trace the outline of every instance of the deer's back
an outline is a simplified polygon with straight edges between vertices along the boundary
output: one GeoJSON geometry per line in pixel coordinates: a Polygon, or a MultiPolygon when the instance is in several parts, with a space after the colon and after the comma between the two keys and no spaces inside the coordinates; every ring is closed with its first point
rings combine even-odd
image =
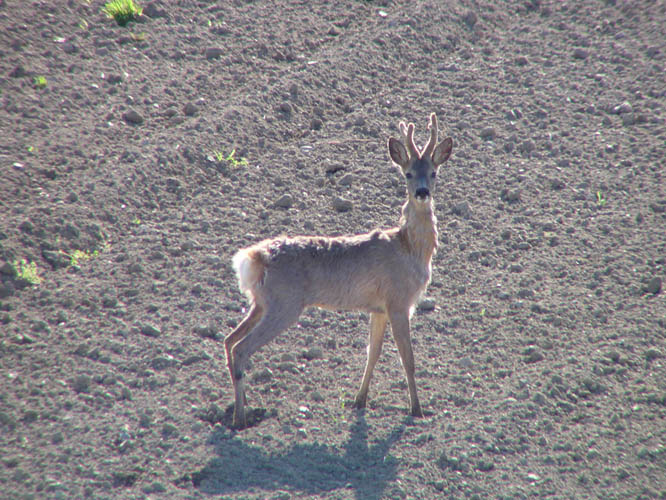
{"type": "Polygon", "coordinates": [[[411,255],[399,236],[398,229],[352,236],[334,237],[286,237],[262,241],[253,247],[261,253],[265,270],[264,283],[259,292],[300,301],[303,307],[312,306],[345,310],[385,311],[387,307],[411,307],[427,284],[429,279],[430,267],[411,255]]]}

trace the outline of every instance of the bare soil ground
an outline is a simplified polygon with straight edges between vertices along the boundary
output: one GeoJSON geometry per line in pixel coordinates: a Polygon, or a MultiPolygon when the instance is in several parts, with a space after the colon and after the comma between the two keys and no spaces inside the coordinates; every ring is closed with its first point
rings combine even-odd
{"type": "Polygon", "coordinates": [[[666,498],[666,306],[663,287],[666,259],[666,3],[657,1],[280,1],[156,1],[143,3],[143,18],[122,28],[101,13],[102,1],[2,1],[0,10],[0,498],[324,498],[328,499],[537,498],[585,499],[666,498]],[[247,396],[256,424],[240,433],[228,428],[232,394],[221,340],[243,316],[246,306],[229,261],[237,248],[279,234],[345,234],[395,226],[404,197],[403,181],[388,159],[386,141],[401,120],[414,121],[420,143],[431,111],[456,143],[435,195],[441,237],[430,288],[412,320],[419,389],[426,418],[407,417],[407,387],[394,344],[388,339],[376,370],[365,413],[349,408],[365,365],[366,314],[313,311],[254,357],[247,396]]]}

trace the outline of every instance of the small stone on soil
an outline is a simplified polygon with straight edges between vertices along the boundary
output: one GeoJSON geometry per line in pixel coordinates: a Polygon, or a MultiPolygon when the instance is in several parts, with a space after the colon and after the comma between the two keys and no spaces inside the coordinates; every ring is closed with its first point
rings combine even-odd
{"type": "Polygon", "coordinates": [[[216,47],[209,47],[207,48],[206,48],[204,53],[205,57],[209,60],[218,58],[222,55],[224,54],[224,50],[222,48],[216,47]]]}
{"type": "Polygon", "coordinates": [[[518,56],[517,56],[514,61],[517,66],[526,66],[529,62],[528,58],[526,56],[522,55],[518,56]]]}
{"type": "Polygon", "coordinates": [[[24,68],[22,66],[18,65],[9,73],[9,76],[13,78],[21,78],[27,75],[28,74],[24,68]]]}
{"type": "Polygon", "coordinates": [[[287,208],[287,209],[292,207],[294,201],[292,196],[290,194],[286,194],[284,195],[283,195],[275,201],[275,206],[283,208],[287,208]]]}
{"type": "Polygon", "coordinates": [[[198,325],[194,327],[193,331],[198,335],[205,338],[210,338],[214,339],[217,337],[218,331],[215,326],[211,324],[212,325],[198,325]]]}
{"type": "Polygon", "coordinates": [[[193,116],[197,114],[199,110],[197,106],[193,103],[189,102],[184,106],[183,111],[186,116],[193,116]]]}
{"type": "Polygon", "coordinates": [[[122,118],[128,123],[138,125],[143,124],[144,120],[143,116],[136,111],[132,109],[122,114],[122,118]]]}
{"type": "Polygon", "coordinates": [[[504,201],[508,203],[512,203],[519,202],[521,198],[520,195],[520,190],[515,189],[511,189],[505,188],[500,192],[500,198],[504,201]]]}
{"type": "Polygon", "coordinates": [[[586,49],[580,48],[576,48],[573,53],[573,57],[576,59],[583,60],[587,59],[589,55],[589,53],[586,49]]]}
{"type": "Polygon", "coordinates": [[[491,461],[485,460],[480,460],[477,464],[477,470],[484,472],[492,471],[494,469],[494,465],[491,461]]]}
{"type": "Polygon", "coordinates": [[[259,371],[253,374],[251,379],[253,383],[261,384],[266,383],[271,381],[273,377],[273,372],[268,368],[264,368],[259,371]]]}
{"type": "Polygon", "coordinates": [[[79,375],[72,380],[72,387],[76,393],[88,392],[92,383],[92,378],[87,375],[79,375]]]}
{"type": "Polygon", "coordinates": [[[493,140],[497,137],[497,132],[495,128],[493,127],[486,127],[482,129],[480,133],[480,137],[485,140],[493,140]]]}
{"type": "Polygon", "coordinates": [[[42,250],[42,255],[47,262],[55,269],[64,268],[70,265],[71,261],[70,257],[67,254],[60,252],[46,250],[42,250]]]}
{"type": "Polygon", "coordinates": [[[282,113],[286,115],[291,114],[292,110],[292,106],[287,102],[283,102],[285,103],[280,104],[278,108],[278,110],[282,113]]]}
{"type": "Polygon", "coordinates": [[[15,278],[17,275],[17,271],[15,267],[15,266],[8,262],[6,262],[0,266],[0,274],[2,274],[11,278],[15,278]]]}
{"type": "Polygon", "coordinates": [[[463,16],[463,20],[467,26],[471,28],[472,27],[477,23],[478,19],[477,14],[472,10],[468,10],[463,16]]]}
{"type": "Polygon", "coordinates": [[[643,289],[647,293],[651,294],[656,295],[661,291],[662,287],[662,279],[658,276],[652,278],[643,289]]]}
{"type": "Polygon", "coordinates": [[[652,361],[654,360],[662,357],[662,352],[655,348],[651,348],[646,351],[645,350],[644,356],[647,361],[652,361]]]}
{"type": "Polygon", "coordinates": [[[161,334],[161,330],[157,327],[151,324],[147,323],[142,325],[141,324],[140,329],[141,333],[147,336],[156,338],[160,336],[161,334]]]}
{"type": "Polygon", "coordinates": [[[312,347],[307,350],[303,352],[302,356],[307,360],[323,359],[323,350],[319,347],[312,347]]]}
{"type": "Polygon", "coordinates": [[[278,364],[278,370],[288,372],[294,374],[299,374],[299,372],[298,368],[296,364],[292,362],[282,362],[278,364]]]}
{"type": "Polygon", "coordinates": [[[344,186],[348,186],[352,184],[353,180],[353,175],[351,174],[346,174],[337,182],[341,185],[344,186]]]}
{"type": "Polygon", "coordinates": [[[537,349],[532,347],[528,347],[523,353],[526,357],[525,358],[525,363],[533,363],[541,361],[544,359],[544,355],[537,349]]]}
{"type": "Polygon", "coordinates": [[[340,197],[335,197],[332,202],[333,208],[338,212],[346,212],[352,210],[354,204],[350,200],[340,197]]]}
{"type": "Polygon", "coordinates": [[[422,298],[424,299],[420,300],[417,306],[417,309],[421,311],[431,311],[435,309],[436,303],[434,299],[430,298],[422,298]]]}
{"type": "Polygon", "coordinates": [[[472,211],[468,201],[458,203],[451,208],[451,212],[455,215],[459,216],[465,219],[470,219],[472,216],[472,211]]]}
{"type": "Polygon", "coordinates": [[[615,114],[621,114],[630,113],[634,110],[632,106],[628,101],[624,101],[624,102],[616,106],[612,109],[612,113],[615,114]]]}

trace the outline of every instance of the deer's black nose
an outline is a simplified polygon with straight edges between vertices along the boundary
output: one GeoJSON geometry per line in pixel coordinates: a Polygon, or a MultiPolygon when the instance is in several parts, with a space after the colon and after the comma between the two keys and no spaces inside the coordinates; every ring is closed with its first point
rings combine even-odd
{"type": "Polygon", "coordinates": [[[418,188],[415,192],[415,194],[416,198],[420,199],[424,199],[428,198],[430,195],[428,188],[418,188]]]}

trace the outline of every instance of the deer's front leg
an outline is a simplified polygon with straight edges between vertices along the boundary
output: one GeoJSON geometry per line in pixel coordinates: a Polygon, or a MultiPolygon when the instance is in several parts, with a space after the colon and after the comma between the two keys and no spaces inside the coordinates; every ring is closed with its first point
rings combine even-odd
{"type": "Polygon", "coordinates": [[[374,367],[381,353],[384,336],[388,318],[386,314],[378,313],[371,313],[370,318],[370,329],[367,356],[367,361],[361,385],[354,402],[354,407],[359,408],[365,408],[366,406],[368,389],[374,367]]]}
{"type": "Polygon", "coordinates": [[[417,394],[415,378],[415,366],[410,336],[409,314],[408,311],[392,311],[390,315],[391,329],[400,354],[402,364],[405,371],[409,390],[411,416],[422,417],[423,415],[417,394]]]}

